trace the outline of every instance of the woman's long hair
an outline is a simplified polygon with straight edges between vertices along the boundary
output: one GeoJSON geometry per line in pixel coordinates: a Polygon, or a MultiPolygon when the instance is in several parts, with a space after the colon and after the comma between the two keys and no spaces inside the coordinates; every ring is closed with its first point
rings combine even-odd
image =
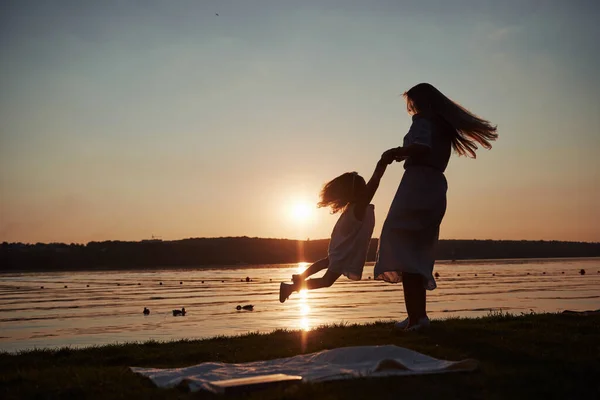
{"type": "Polygon", "coordinates": [[[407,104],[407,111],[412,115],[419,113],[429,114],[432,113],[440,116],[455,129],[455,134],[451,137],[453,150],[460,155],[465,155],[474,158],[476,157],[477,143],[490,150],[492,146],[490,142],[496,140],[498,136],[496,132],[497,128],[488,121],[475,115],[460,105],[452,101],[432,85],[427,83],[420,83],[403,94],[407,104]]]}

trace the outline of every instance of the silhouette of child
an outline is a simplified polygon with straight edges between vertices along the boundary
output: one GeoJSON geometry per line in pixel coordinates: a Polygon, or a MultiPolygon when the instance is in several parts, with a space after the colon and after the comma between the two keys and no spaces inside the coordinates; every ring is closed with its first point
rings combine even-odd
{"type": "Polygon", "coordinates": [[[342,212],[332,232],[328,250],[328,256],[310,265],[302,274],[292,275],[292,284],[280,283],[279,301],[283,303],[294,291],[305,289],[311,290],[331,286],[342,274],[353,280],[360,280],[375,223],[374,206],[370,203],[379,185],[381,179],[388,165],[394,161],[393,157],[385,155],[379,160],[372,176],[368,183],[359,175],[355,172],[345,173],[325,184],[320,194],[321,200],[317,207],[330,207],[333,213],[342,212]],[[321,278],[306,279],[310,276],[323,269],[328,269],[321,278]]]}

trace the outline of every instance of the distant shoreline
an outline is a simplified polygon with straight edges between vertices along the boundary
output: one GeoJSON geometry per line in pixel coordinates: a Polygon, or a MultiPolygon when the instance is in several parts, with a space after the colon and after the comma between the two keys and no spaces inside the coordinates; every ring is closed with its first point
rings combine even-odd
{"type": "MultiPolygon", "coordinates": [[[[309,240],[268,239],[243,237],[197,238],[174,241],[157,240],[134,242],[111,241],[82,244],[69,244],[56,243],[44,244],[0,243],[0,272],[27,272],[90,270],[185,269],[245,268],[258,265],[269,265],[292,264],[300,262],[313,262],[327,255],[329,239],[309,240]]],[[[444,240],[440,240],[436,250],[437,262],[478,263],[493,260],[535,260],[589,258],[600,257],[600,243],[544,241],[444,240]]],[[[378,239],[372,239],[367,256],[367,262],[375,262],[378,239]]]]}
{"type": "MultiPolygon", "coordinates": [[[[159,266],[152,266],[141,268],[137,267],[131,268],[125,266],[113,267],[108,266],[102,267],[67,269],[52,269],[46,268],[38,269],[8,270],[0,268],[0,274],[19,273],[67,272],[97,272],[152,270],[227,270],[278,267],[285,265],[298,264],[302,262],[293,262],[289,263],[272,263],[250,264],[214,265],[197,265],[171,266],[167,265],[159,266]]],[[[577,260],[581,261],[590,260],[600,260],[600,256],[588,257],[580,257],[574,256],[572,257],[513,258],[464,259],[456,260],[436,260],[436,264],[450,264],[454,265],[469,264],[490,264],[496,261],[505,264],[527,264],[533,262],[557,262],[563,260],[577,260]]],[[[367,261],[366,265],[373,265],[375,261],[367,261]]]]}

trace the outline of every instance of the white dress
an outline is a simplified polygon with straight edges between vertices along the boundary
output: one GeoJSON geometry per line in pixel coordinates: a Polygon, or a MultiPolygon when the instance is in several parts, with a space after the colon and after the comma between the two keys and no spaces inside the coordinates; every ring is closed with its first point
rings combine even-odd
{"type": "Polygon", "coordinates": [[[328,252],[329,263],[328,270],[342,274],[352,280],[359,280],[361,279],[375,223],[374,205],[370,204],[367,207],[362,221],[358,220],[354,214],[354,205],[348,206],[341,215],[333,229],[329,245],[328,252]]]}

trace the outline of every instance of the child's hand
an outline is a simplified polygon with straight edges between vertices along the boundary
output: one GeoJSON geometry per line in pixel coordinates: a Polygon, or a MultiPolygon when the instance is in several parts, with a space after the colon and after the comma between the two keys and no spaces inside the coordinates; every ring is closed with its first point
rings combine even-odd
{"type": "Polygon", "coordinates": [[[381,163],[388,165],[389,165],[394,162],[394,158],[390,156],[383,156],[383,154],[380,160],[380,164],[381,163]]]}
{"type": "Polygon", "coordinates": [[[395,158],[395,153],[394,155],[395,149],[390,149],[383,153],[381,157],[381,161],[388,165],[394,162],[395,158]]]}
{"type": "Polygon", "coordinates": [[[400,162],[406,160],[408,157],[402,153],[403,148],[401,147],[397,147],[399,148],[393,148],[386,151],[382,154],[382,160],[384,160],[389,164],[394,161],[396,161],[400,162]],[[388,157],[391,157],[393,160],[388,162],[388,157]]]}

